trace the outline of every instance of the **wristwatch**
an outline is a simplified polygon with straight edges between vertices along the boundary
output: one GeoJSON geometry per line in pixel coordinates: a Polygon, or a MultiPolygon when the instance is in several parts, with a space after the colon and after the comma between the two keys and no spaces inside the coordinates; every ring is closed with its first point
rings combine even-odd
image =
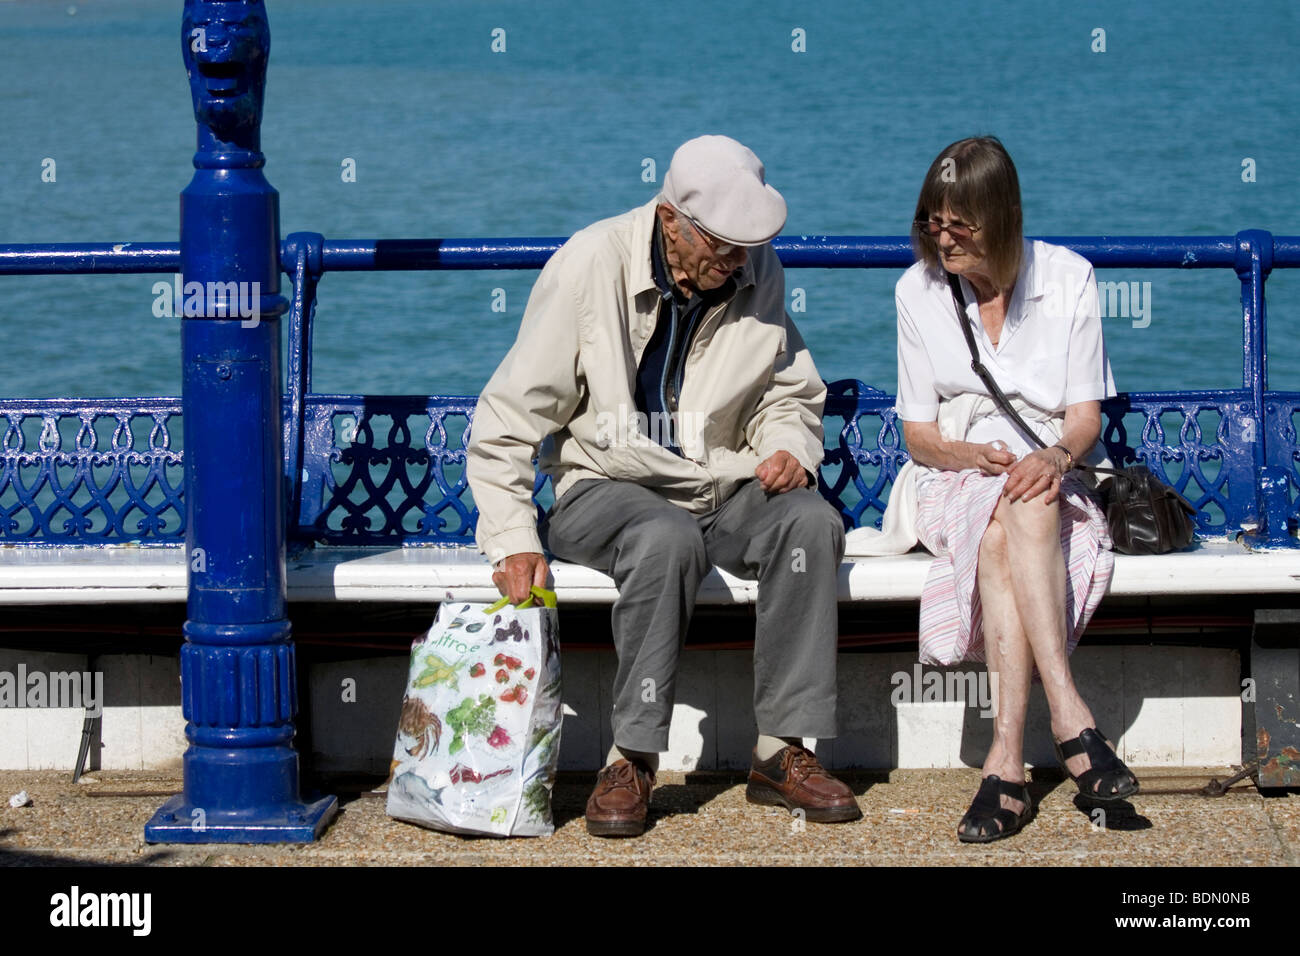
{"type": "Polygon", "coordinates": [[[1074,457],[1068,448],[1066,448],[1062,443],[1058,443],[1052,447],[1057,448],[1063,451],[1067,458],[1067,466],[1065,471],[1068,471],[1074,467],[1074,457]]]}

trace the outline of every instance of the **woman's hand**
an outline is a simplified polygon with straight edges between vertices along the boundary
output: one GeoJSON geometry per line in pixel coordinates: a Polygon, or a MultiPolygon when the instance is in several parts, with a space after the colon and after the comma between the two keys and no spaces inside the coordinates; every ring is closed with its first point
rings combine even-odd
{"type": "Polygon", "coordinates": [[[970,445],[973,455],[973,462],[972,466],[980,470],[982,474],[989,476],[996,476],[1008,471],[1016,462],[1015,455],[1006,449],[1005,445],[1000,442],[990,442],[990,443],[970,445]]]}
{"type": "Polygon", "coordinates": [[[1021,459],[1007,471],[1009,476],[1002,492],[1012,502],[1018,500],[1029,501],[1045,491],[1044,504],[1051,504],[1059,497],[1061,479],[1068,467],[1068,459],[1062,449],[1055,447],[1035,451],[1021,459]]]}
{"type": "Polygon", "coordinates": [[[1000,442],[978,444],[961,441],[947,441],[942,438],[937,422],[918,422],[903,420],[904,439],[912,459],[918,464],[943,470],[960,471],[975,468],[985,475],[992,476],[1003,474],[1016,462],[1015,456],[1000,442]]]}

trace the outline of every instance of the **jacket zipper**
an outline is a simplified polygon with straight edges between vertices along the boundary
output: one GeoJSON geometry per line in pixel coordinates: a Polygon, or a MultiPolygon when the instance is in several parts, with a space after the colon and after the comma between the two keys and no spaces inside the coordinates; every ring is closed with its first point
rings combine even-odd
{"type": "Polygon", "coordinates": [[[691,325],[687,330],[685,346],[680,362],[673,370],[673,378],[671,394],[665,394],[666,399],[671,397],[671,406],[665,400],[665,407],[671,407],[671,411],[676,415],[680,398],[680,391],[683,386],[685,370],[695,335],[726,308],[730,300],[714,306],[699,322],[693,321],[691,325]]]}
{"type": "MultiPolygon", "coordinates": [[[[665,406],[673,415],[677,413],[686,362],[686,352],[690,349],[699,314],[697,310],[684,331],[682,347],[678,350],[675,338],[670,339],[670,360],[672,364],[665,370],[666,387],[663,397],[665,406]]],[[[678,444],[674,439],[674,445],[678,444]]]]}

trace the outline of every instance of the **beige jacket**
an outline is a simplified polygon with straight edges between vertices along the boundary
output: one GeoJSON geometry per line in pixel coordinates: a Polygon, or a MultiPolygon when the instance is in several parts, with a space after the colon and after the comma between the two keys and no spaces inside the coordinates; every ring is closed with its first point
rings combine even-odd
{"type": "Polygon", "coordinates": [[[540,467],[552,476],[557,499],[582,478],[629,480],[651,488],[692,513],[704,514],[718,507],[772,454],[785,449],[814,475],[824,453],[822,421],[825,387],[803,342],[784,309],[784,272],[770,244],[755,248],[738,274],[736,295],[701,319],[687,360],[674,424],[685,458],[665,449],[648,434],[657,425],[638,415],[633,391],[639,361],[655,327],[660,297],[652,276],[650,251],[656,200],[625,214],[593,224],[574,235],[545,265],[531,293],[516,341],[482,392],[474,414],[467,456],[467,479],[479,511],[476,541],[493,564],[511,554],[542,551],[537,532],[532,459],[540,447],[540,467]]]}

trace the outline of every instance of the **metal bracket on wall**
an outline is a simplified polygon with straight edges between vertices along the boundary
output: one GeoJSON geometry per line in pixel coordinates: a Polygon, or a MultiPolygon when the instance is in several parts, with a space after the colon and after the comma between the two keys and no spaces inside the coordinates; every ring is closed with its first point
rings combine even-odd
{"type": "Polygon", "coordinates": [[[1261,788],[1300,787],[1300,609],[1256,609],[1251,646],[1250,671],[1254,684],[1255,731],[1258,760],[1258,783],[1261,788]]]}

